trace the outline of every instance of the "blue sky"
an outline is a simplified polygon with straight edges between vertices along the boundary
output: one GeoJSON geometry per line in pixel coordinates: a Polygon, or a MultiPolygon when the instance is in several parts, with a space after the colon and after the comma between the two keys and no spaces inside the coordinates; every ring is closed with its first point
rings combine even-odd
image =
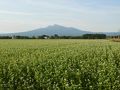
{"type": "Polygon", "coordinates": [[[96,32],[108,32],[119,31],[120,29],[120,0],[0,0],[0,33],[19,32],[27,31],[42,27],[45,27],[49,25],[57,24],[70,27],[73,27],[84,30],[96,32]]]}

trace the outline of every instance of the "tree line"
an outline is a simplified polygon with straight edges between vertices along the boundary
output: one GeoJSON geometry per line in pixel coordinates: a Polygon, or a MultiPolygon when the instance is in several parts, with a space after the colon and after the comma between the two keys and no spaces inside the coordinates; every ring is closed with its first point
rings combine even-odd
{"type": "Polygon", "coordinates": [[[105,39],[108,37],[104,34],[85,34],[81,36],[60,36],[57,34],[50,36],[46,35],[36,36],[28,37],[30,36],[14,36],[16,35],[12,36],[0,36],[0,39],[105,39]]]}

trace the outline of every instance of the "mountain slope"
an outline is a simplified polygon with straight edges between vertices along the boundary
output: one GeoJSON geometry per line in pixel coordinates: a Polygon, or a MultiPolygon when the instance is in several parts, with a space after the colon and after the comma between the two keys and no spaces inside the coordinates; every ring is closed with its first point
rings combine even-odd
{"type": "Polygon", "coordinates": [[[78,36],[88,33],[92,33],[90,32],[84,31],[74,28],[70,27],[66,27],[58,25],[54,24],[56,25],[52,25],[45,28],[42,28],[30,31],[26,32],[15,33],[5,34],[3,35],[10,35],[8,36],[13,35],[27,36],[36,36],[47,35],[52,36],[50,35],[58,34],[60,36],[78,36]]]}
{"type": "Polygon", "coordinates": [[[17,33],[2,34],[0,34],[2,36],[11,36],[15,35],[22,36],[31,36],[29,37],[34,36],[48,35],[51,36],[55,34],[58,34],[60,36],[79,36],[85,34],[97,33],[100,34],[106,34],[107,36],[111,36],[120,35],[120,32],[93,32],[85,31],[70,27],[66,27],[58,25],[54,24],[56,25],[52,25],[45,28],[41,28],[30,31],[17,33]]]}

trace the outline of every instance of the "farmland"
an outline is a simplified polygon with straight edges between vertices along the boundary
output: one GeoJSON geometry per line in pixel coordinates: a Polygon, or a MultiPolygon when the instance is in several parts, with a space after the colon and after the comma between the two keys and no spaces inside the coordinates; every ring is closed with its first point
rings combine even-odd
{"type": "Polygon", "coordinates": [[[0,40],[0,90],[120,90],[120,43],[118,42],[114,42],[106,40],[0,40]]]}

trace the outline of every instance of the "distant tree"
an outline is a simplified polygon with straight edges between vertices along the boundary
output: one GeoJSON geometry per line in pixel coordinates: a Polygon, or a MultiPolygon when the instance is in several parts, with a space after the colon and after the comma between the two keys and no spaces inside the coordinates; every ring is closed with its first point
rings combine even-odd
{"type": "Polygon", "coordinates": [[[35,35],[34,37],[33,35],[31,39],[36,39],[35,35]]]}
{"type": "Polygon", "coordinates": [[[38,39],[48,39],[50,37],[47,35],[41,35],[43,36],[38,36],[38,39]]]}
{"type": "Polygon", "coordinates": [[[0,39],[12,39],[12,37],[10,36],[0,36],[0,39]]]}
{"type": "Polygon", "coordinates": [[[59,35],[58,34],[54,34],[55,39],[58,39],[59,37],[59,35]]]}
{"type": "Polygon", "coordinates": [[[104,34],[85,34],[81,37],[84,39],[106,39],[107,36],[104,34]]]}
{"type": "Polygon", "coordinates": [[[26,36],[14,36],[13,40],[14,39],[30,39],[30,37],[26,36]]]}

